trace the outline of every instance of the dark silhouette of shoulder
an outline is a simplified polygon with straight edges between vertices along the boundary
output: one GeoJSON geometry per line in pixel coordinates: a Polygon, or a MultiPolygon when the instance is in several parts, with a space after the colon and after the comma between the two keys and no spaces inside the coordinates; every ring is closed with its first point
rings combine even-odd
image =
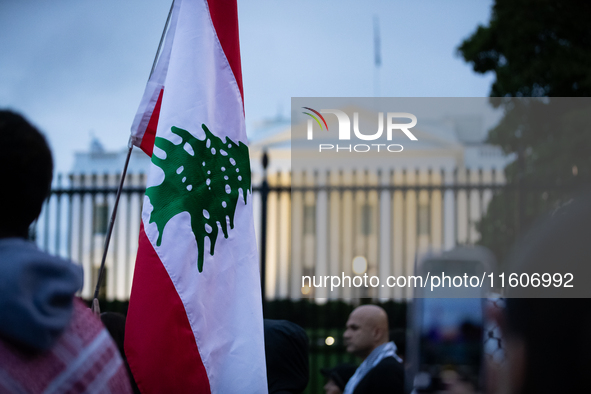
{"type": "Polygon", "coordinates": [[[402,364],[393,357],[386,357],[366,374],[366,376],[359,382],[354,391],[354,394],[404,394],[404,370],[402,364]]]}

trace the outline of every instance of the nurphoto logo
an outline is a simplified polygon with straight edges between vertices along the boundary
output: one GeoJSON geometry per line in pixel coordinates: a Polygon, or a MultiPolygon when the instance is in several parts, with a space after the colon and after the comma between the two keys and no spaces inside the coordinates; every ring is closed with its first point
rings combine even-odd
{"type": "MultiPolygon", "coordinates": [[[[364,141],[375,141],[382,138],[384,130],[384,117],[386,120],[386,140],[391,142],[394,131],[401,131],[412,141],[417,141],[417,137],[409,130],[418,124],[416,116],[410,113],[398,112],[388,112],[385,117],[383,112],[378,112],[378,130],[372,134],[365,134],[361,132],[359,125],[359,112],[353,112],[353,132],[356,139],[364,141]],[[398,119],[410,119],[410,123],[398,123],[398,119]]],[[[335,109],[322,109],[318,111],[308,107],[301,107],[311,112],[302,112],[312,118],[307,121],[307,140],[314,140],[314,120],[322,131],[329,131],[328,125],[325,118],[322,114],[331,114],[336,116],[338,123],[338,141],[351,141],[351,121],[349,116],[343,111],[335,109]]],[[[404,148],[401,144],[336,144],[320,143],[318,152],[329,151],[337,152],[341,151],[356,152],[362,153],[374,150],[380,153],[380,148],[385,151],[395,153],[402,152],[404,148]]]]}

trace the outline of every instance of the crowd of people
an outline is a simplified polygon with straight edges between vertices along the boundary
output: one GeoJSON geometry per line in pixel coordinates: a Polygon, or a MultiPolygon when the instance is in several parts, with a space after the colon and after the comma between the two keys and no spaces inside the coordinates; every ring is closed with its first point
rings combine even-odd
{"type": "MultiPolygon", "coordinates": [[[[45,253],[27,239],[29,226],[39,216],[43,203],[49,194],[53,175],[53,159],[47,142],[41,133],[19,114],[4,110],[0,112],[0,165],[4,174],[0,205],[3,209],[0,230],[0,393],[139,393],[125,359],[123,345],[125,330],[125,316],[106,312],[99,318],[75,295],[82,286],[82,268],[74,263],[45,253]]],[[[505,361],[501,367],[487,369],[485,392],[490,394],[513,393],[522,394],[569,393],[580,392],[587,384],[587,371],[591,370],[591,304],[588,297],[576,299],[507,298],[506,308],[492,313],[492,317],[503,330],[505,361]]],[[[380,306],[363,305],[354,309],[347,320],[343,339],[347,351],[359,359],[360,365],[342,364],[321,369],[326,379],[325,392],[329,394],[404,393],[404,361],[398,353],[396,344],[391,340],[387,314],[380,306]]],[[[553,266],[557,259],[567,268],[588,265],[591,254],[591,197],[583,195],[542,224],[513,258],[520,269],[527,270],[553,266]]],[[[265,346],[269,394],[300,393],[307,388],[309,377],[308,337],[302,328],[288,321],[264,320],[265,346]]],[[[575,281],[576,287],[590,284],[575,281]]]]}

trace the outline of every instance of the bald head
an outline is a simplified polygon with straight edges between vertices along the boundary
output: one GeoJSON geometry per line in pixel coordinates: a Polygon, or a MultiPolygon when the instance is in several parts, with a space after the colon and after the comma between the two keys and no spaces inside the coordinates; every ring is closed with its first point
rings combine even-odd
{"type": "Polygon", "coordinates": [[[385,335],[385,341],[387,342],[389,329],[388,324],[388,317],[384,309],[376,305],[363,305],[358,307],[351,313],[350,317],[362,321],[372,329],[378,329],[380,333],[385,335]]]}
{"type": "Polygon", "coordinates": [[[344,339],[347,351],[355,355],[364,359],[377,347],[388,342],[389,335],[388,318],[386,313],[383,308],[375,305],[364,305],[357,308],[351,313],[347,322],[344,339]]]}

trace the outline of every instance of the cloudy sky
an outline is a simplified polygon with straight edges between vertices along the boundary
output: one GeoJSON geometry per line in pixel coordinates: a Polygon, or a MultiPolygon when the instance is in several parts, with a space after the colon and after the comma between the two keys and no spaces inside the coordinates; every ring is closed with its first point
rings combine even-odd
{"type": "MultiPolygon", "coordinates": [[[[376,94],[373,50],[373,22],[376,17],[380,26],[382,66],[379,71],[379,95],[395,97],[482,97],[488,95],[493,75],[477,76],[456,54],[456,47],[481,24],[488,23],[492,1],[455,0],[451,1],[429,0],[410,1],[334,0],[238,0],[246,115],[249,128],[257,121],[281,114],[289,117],[291,97],[364,97],[376,94]]],[[[58,171],[71,171],[74,152],[87,150],[93,134],[109,149],[122,149],[127,143],[130,127],[145,85],[172,0],[0,0],[0,108],[10,108],[24,114],[47,134],[55,154],[58,171]]]]}

